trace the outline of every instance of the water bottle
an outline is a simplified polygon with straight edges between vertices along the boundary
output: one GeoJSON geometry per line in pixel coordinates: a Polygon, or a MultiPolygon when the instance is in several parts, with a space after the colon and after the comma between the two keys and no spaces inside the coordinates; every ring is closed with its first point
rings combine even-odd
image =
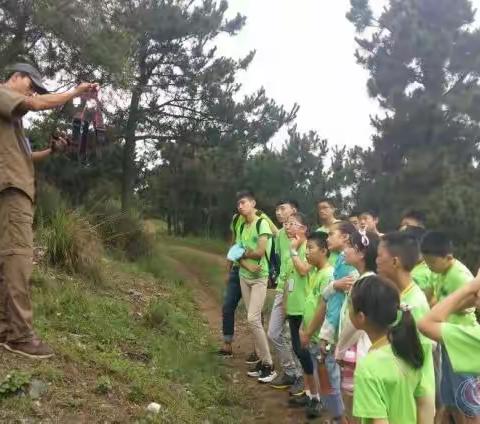
{"type": "Polygon", "coordinates": [[[352,347],[347,350],[345,354],[343,359],[342,370],[342,376],[341,387],[342,391],[346,392],[353,395],[354,381],[354,373],[356,361],[356,347],[352,347]]]}
{"type": "MultiPolygon", "coordinates": [[[[325,363],[326,359],[326,355],[321,354],[317,356],[318,366],[318,374],[320,386],[320,395],[329,395],[333,393],[333,390],[330,381],[327,367],[325,363]]],[[[326,349],[328,354],[332,346],[327,345],[326,349]]]]}

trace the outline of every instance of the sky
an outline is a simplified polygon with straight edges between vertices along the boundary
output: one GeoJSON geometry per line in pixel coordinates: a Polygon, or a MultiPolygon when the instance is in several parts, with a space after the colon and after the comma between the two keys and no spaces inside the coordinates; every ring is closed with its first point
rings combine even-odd
{"type": "MultiPolygon", "coordinates": [[[[356,46],[354,26],[344,17],[350,7],[350,0],[229,0],[229,17],[239,12],[247,17],[247,24],[237,36],[221,38],[219,53],[236,58],[244,56],[251,50],[256,49],[256,56],[249,68],[240,78],[246,94],[264,86],[268,95],[289,109],[296,101],[300,106],[297,121],[299,129],[303,131],[315,130],[332,144],[352,146],[356,145],[367,146],[371,143],[372,129],[369,116],[383,113],[374,101],[368,97],[366,86],[368,74],[355,60],[354,54],[356,46]]],[[[378,13],[387,2],[386,0],[369,0],[373,10],[378,13]]],[[[274,146],[280,146],[287,135],[283,132],[273,139],[274,146]]],[[[480,8],[480,0],[473,0],[474,6],[480,8]]]]}

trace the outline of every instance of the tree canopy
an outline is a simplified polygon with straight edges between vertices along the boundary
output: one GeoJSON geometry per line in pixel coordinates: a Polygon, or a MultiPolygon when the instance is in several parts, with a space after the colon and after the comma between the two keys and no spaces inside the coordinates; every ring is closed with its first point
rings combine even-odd
{"type": "MultiPolygon", "coordinates": [[[[243,15],[227,18],[227,1],[145,0],[72,1],[58,0],[0,0],[0,67],[22,59],[34,63],[59,87],[66,87],[86,78],[102,83],[109,145],[98,158],[82,164],[74,153],[43,166],[40,179],[52,181],[77,205],[102,196],[116,197],[126,210],[141,202],[149,214],[165,220],[173,234],[224,235],[234,210],[235,191],[249,187],[257,193],[261,207],[271,213],[278,198],[294,197],[312,217],[315,201],[325,196],[334,198],[345,214],[353,209],[378,208],[384,229],[395,228],[403,210],[416,207],[428,213],[430,227],[446,229],[472,265],[479,253],[469,240],[480,235],[480,221],[475,218],[475,208],[480,199],[475,186],[479,176],[480,104],[480,31],[475,24],[475,14],[470,0],[391,0],[377,16],[367,0],[352,0],[347,18],[356,29],[356,61],[368,71],[368,94],[377,101],[383,112],[371,118],[373,136],[370,148],[332,146],[315,131],[300,132],[295,122],[299,105],[280,105],[262,88],[246,94],[238,79],[255,58],[255,50],[238,60],[219,54],[217,47],[220,36],[236,37],[247,21],[243,15]],[[284,128],[284,144],[273,148],[270,142],[284,128]]],[[[53,127],[69,128],[74,107],[70,105],[63,110],[39,115],[28,131],[36,148],[46,143],[53,127]]]]}

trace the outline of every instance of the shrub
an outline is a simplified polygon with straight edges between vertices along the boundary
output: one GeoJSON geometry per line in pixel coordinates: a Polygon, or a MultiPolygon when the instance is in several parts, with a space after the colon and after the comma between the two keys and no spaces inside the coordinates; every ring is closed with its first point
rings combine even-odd
{"type": "Polygon", "coordinates": [[[103,253],[103,246],[95,228],[77,211],[68,211],[64,209],[58,209],[49,220],[49,223],[39,228],[38,235],[39,241],[46,247],[46,259],[49,264],[61,267],[70,272],[83,274],[96,282],[102,282],[101,261],[103,253]]]}
{"type": "Polygon", "coordinates": [[[65,210],[67,206],[63,196],[57,188],[43,181],[39,185],[36,194],[35,217],[35,226],[43,226],[47,225],[59,210],[65,210]]]}
{"type": "Polygon", "coordinates": [[[0,398],[4,398],[17,393],[21,390],[25,388],[29,383],[31,378],[30,374],[23,372],[14,370],[6,376],[4,380],[0,382],[0,398]]]}
{"type": "Polygon", "coordinates": [[[123,212],[119,201],[113,199],[109,199],[104,201],[98,202],[93,206],[89,212],[92,221],[95,225],[106,246],[110,248],[124,252],[126,256],[129,260],[135,260],[141,257],[151,255],[154,245],[154,235],[146,231],[141,213],[137,209],[133,209],[123,212]]]}

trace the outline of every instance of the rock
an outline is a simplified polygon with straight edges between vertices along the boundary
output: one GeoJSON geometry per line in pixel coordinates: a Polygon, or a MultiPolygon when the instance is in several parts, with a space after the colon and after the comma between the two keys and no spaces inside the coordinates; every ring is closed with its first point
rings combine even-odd
{"type": "Polygon", "coordinates": [[[158,414],[159,413],[161,409],[161,405],[157,403],[153,402],[149,404],[147,408],[147,411],[154,414],[158,414]]]}
{"type": "Polygon", "coordinates": [[[40,399],[42,395],[44,395],[48,390],[48,384],[42,381],[37,379],[33,379],[30,384],[28,393],[31,399],[40,399]]]}
{"type": "Polygon", "coordinates": [[[140,292],[134,289],[130,289],[128,292],[130,296],[134,297],[135,298],[141,299],[143,296],[144,295],[140,292]]]}

